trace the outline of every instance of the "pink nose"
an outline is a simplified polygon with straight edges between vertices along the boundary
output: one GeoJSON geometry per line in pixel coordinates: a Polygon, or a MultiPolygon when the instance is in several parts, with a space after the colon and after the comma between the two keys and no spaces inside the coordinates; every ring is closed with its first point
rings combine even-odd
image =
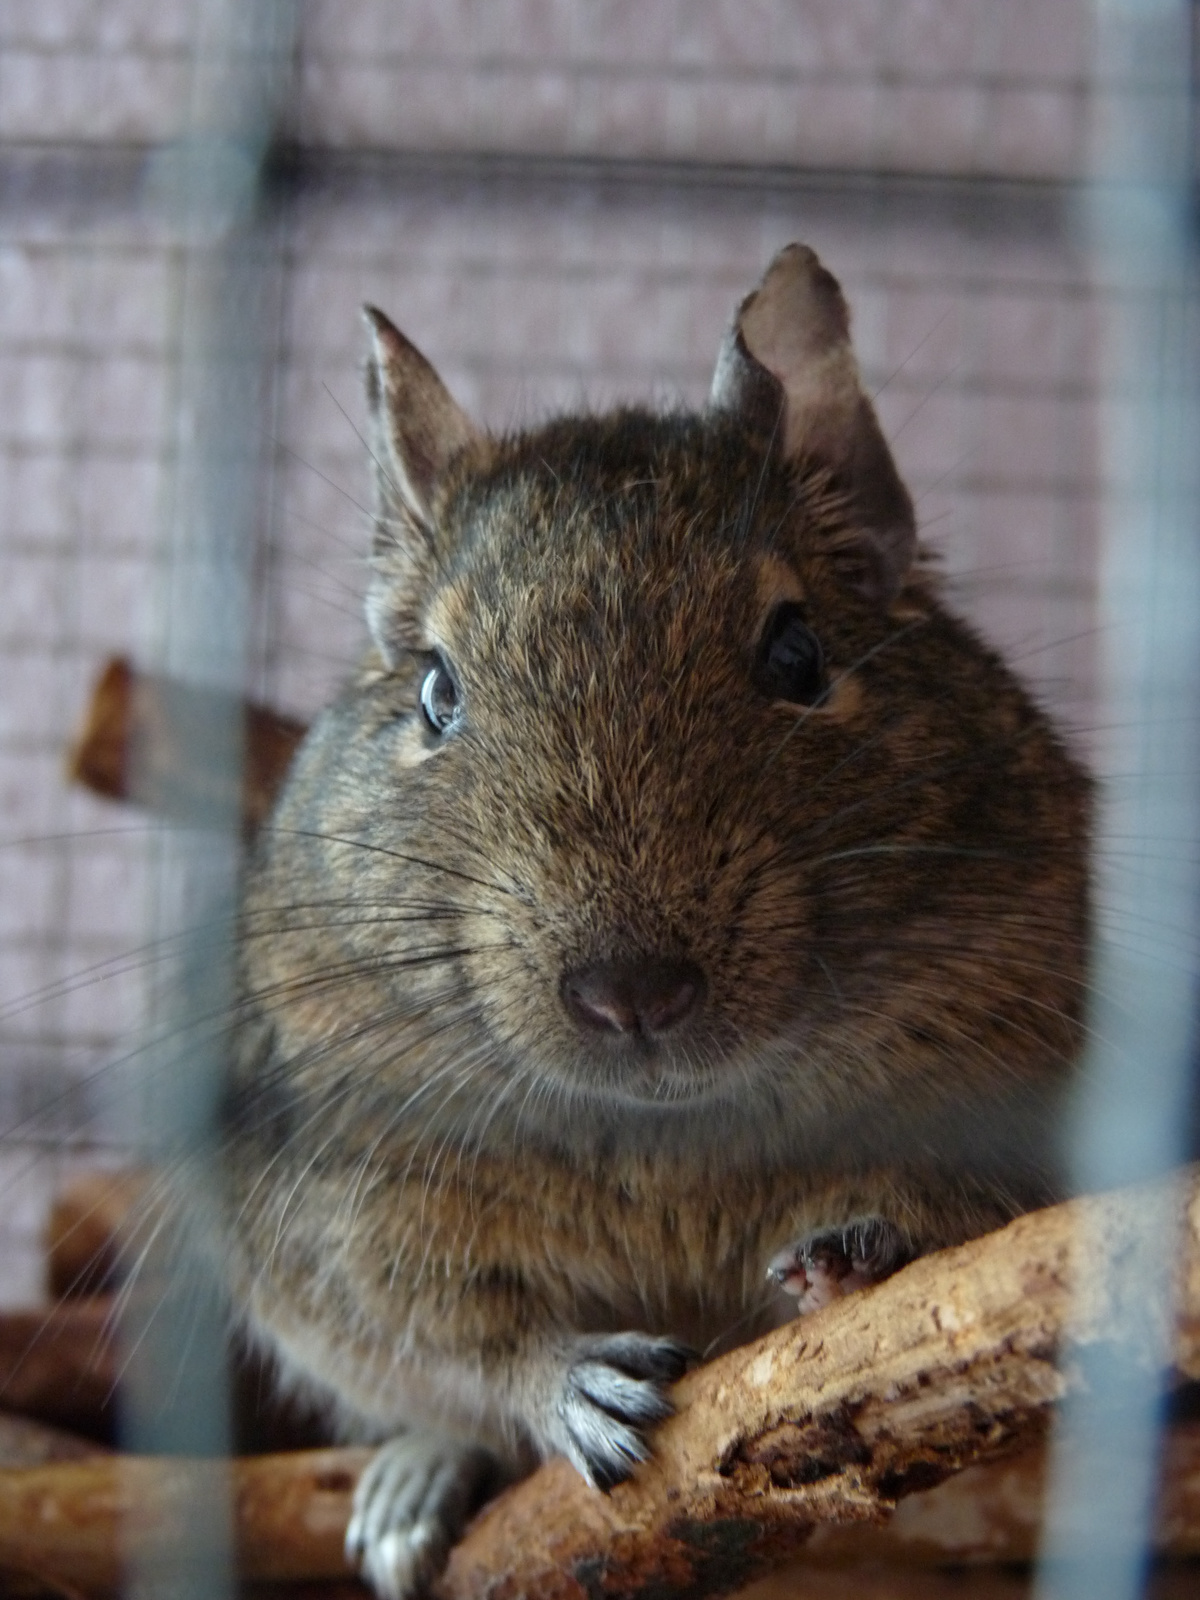
{"type": "Polygon", "coordinates": [[[638,962],[599,962],[566,974],[560,987],[564,1002],[579,1025],[598,1031],[649,1036],[664,1033],[682,1021],[701,1003],[705,990],[703,973],[693,962],[650,959],[638,962]]]}

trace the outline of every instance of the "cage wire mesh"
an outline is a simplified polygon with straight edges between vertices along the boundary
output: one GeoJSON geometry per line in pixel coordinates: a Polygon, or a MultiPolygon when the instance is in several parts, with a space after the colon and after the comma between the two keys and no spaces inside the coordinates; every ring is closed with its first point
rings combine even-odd
{"type": "MultiPolygon", "coordinates": [[[[64,785],[62,759],[99,663],[113,653],[309,717],[330,697],[360,651],[367,529],[358,306],[377,302],[416,340],[475,418],[503,429],[567,405],[703,398],[724,324],[773,251],[795,237],[812,244],[845,286],[865,378],[956,603],[997,643],[1107,780],[1098,968],[1104,1039],[1080,1103],[1077,1170],[1084,1188],[1156,1171],[1185,1156],[1195,961],[1197,592],[1192,154],[1193,9],[1181,0],[1012,1],[732,0],[441,0],[77,6],[66,0],[8,0],[0,25],[0,364],[5,577],[1,590],[0,1102],[6,1138],[1,1292],[11,1305],[40,1292],[38,1232],[49,1193],[73,1162],[122,1161],[203,1115],[203,1073],[171,1071],[173,950],[204,906],[215,950],[238,858],[236,817],[174,831],[64,785]]],[[[1046,1594],[1136,1595],[1142,1586],[1159,1398],[1144,1372],[1095,1375],[1128,1405],[1073,1412],[1058,1456],[1059,1506],[1041,1580],[1046,1594]],[[1081,1567],[1078,1534],[1109,1530],[1103,1561],[1081,1567]],[[1134,1465],[1100,1484],[1083,1469],[1103,1457],[1134,1465]]],[[[139,1409],[133,1376],[131,1439],[220,1451],[222,1405],[180,1411],[162,1436],[159,1399],[139,1409]]],[[[219,1394],[219,1339],[188,1341],[198,1371],[175,1392],[219,1394]]],[[[1168,1270],[1168,1240],[1148,1239],[1142,1270],[1168,1270]]],[[[219,1507],[196,1527],[218,1553],[226,1536],[219,1507]]],[[[215,1553],[204,1593],[224,1593],[229,1568],[215,1553]]],[[[236,765],[241,724],[230,718],[224,751],[236,765]]]]}

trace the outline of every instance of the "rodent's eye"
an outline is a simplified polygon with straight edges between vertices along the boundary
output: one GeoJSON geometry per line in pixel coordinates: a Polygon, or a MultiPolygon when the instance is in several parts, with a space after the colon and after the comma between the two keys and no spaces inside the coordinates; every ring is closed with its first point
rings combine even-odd
{"type": "Polygon", "coordinates": [[[807,705],[815,704],[825,694],[826,682],[824,656],[819,640],[804,620],[803,609],[797,602],[788,601],[778,605],[769,618],[758,652],[754,675],[757,686],[770,697],[807,705]]]}
{"type": "Polygon", "coordinates": [[[420,704],[427,723],[433,732],[440,735],[446,732],[459,718],[460,708],[458,689],[445,664],[440,658],[436,658],[423,678],[420,691],[420,704]]]}

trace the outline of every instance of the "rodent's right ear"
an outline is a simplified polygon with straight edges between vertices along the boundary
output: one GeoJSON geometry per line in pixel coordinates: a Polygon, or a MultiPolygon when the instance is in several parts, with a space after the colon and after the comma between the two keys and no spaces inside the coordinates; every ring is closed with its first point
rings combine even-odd
{"type": "Polygon", "coordinates": [[[848,493],[853,522],[852,543],[859,559],[856,586],[878,599],[890,601],[898,591],[915,554],[916,536],[913,504],[899,476],[870,401],[863,390],[850,339],[850,315],[838,283],[810,248],[793,243],[776,254],[758,287],[741,302],[720,349],[710,397],[710,407],[735,413],[768,437],[787,461],[806,460],[826,467],[848,493]]]}
{"type": "Polygon", "coordinates": [[[371,340],[366,370],[366,388],[371,448],[376,470],[375,534],[372,554],[375,578],[367,603],[368,619],[379,647],[388,661],[396,654],[390,640],[398,614],[419,608],[419,596],[436,565],[438,532],[436,521],[437,492],[451,462],[480,436],[477,430],[452,397],[430,363],[381,311],[369,306],[363,309],[371,340]]]}

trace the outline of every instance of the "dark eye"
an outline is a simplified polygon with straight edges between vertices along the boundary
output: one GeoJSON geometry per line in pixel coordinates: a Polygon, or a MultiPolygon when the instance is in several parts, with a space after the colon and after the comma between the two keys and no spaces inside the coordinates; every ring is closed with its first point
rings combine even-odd
{"type": "Polygon", "coordinates": [[[819,640],[804,620],[802,607],[797,602],[783,602],[772,612],[759,648],[754,675],[757,686],[770,697],[805,705],[815,704],[825,692],[826,682],[823,653],[819,640]]]}
{"type": "Polygon", "coordinates": [[[460,712],[458,690],[446,666],[440,659],[436,659],[423,678],[420,691],[420,702],[423,713],[430,728],[439,735],[447,731],[458,719],[460,712]]]}

